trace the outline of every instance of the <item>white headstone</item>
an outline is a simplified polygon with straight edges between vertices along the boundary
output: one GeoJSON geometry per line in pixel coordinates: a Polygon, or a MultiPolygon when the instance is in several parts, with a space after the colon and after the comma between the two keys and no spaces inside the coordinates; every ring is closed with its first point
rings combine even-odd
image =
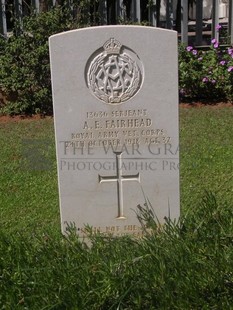
{"type": "Polygon", "coordinates": [[[85,235],[85,224],[92,226],[94,231],[119,235],[130,233],[140,236],[141,230],[136,214],[137,205],[144,205],[147,198],[159,221],[163,222],[165,217],[173,219],[179,219],[179,180],[178,97],[177,32],[148,27],[136,26],[104,26],[66,32],[50,37],[50,52],[54,109],[59,188],[62,229],[64,233],[68,224],[75,223],[79,235],[85,235]]]}

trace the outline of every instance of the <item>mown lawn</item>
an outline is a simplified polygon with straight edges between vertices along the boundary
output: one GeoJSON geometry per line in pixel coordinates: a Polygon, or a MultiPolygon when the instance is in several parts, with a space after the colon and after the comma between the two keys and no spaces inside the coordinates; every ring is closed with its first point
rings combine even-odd
{"type": "Polygon", "coordinates": [[[232,157],[233,153],[233,128],[232,124],[233,116],[233,107],[218,108],[216,107],[202,107],[200,108],[180,109],[180,144],[181,148],[180,157],[181,166],[180,170],[181,176],[181,205],[184,212],[189,208],[195,207],[195,204],[199,201],[204,190],[211,191],[217,195],[220,199],[224,200],[233,201],[233,161],[232,157]]]}
{"type": "Polygon", "coordinates": [[[175,225],[169,221],[161,228],[152,217],[147,223],[153,232],[139,241],[126,237],[112,239],[90,234],[91,246],[87,246],[72,233],[68,238],[60,235],[60,226],[53,122],[51,118],[15,121],[0,122],[0,147],[1,151],[0,164],[0,309],[35,309],[100,310],[175,309],[179,310],[194,309],[233,309],[233,172],[233,129],[232,125],[233,107],[204,107],[200,108],[180,108],[181,188],[181,222],[175,225]]]}
{"type": "Polygon", "coordinates": [[[3,230],[9,232],[15,232],[21,230],[30,232],[38,229],[42,231],[52,227],[59,230],[59,215],[58,196],[56,166],[55,144],[54,137],[53,120],[49,118],[47,119],[30,119],[0,123],[0,147],[1,151],[0,166],[0,223],[3,230]],[[33,164],[40,161],[41,159],[47,161],[49,165],[45,167],[38,165],[38,168],[33,164]]]}
{"type": "MultiPolygon", "coordinates": [[[[0,163],[0,224],[3,230],[12,231],[37,229],[42,230],[49,228],[59,229],[59,207],[58,196],[53,118],[13,121],[0,123],[0,148],[1,152],[0,163]],[[46,161],[46,166],[40,165],[40,161],[46,161]],[[35,166],[35,162],[39,162],[38,166],[35,166]]],[[[220,199],[233,201],[233,128],[232,124],[233,114],[233,107],[218,108],[210,107],[200,108],[180,108],[180,154],[181,210],[184,214],[189,208],[194,208],[206,190],[215,193],[220,199]]]]}

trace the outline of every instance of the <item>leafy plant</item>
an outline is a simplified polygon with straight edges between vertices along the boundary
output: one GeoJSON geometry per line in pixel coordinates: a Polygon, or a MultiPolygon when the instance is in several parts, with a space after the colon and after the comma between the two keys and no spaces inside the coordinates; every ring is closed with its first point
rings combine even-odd
{"type": "MultiPolygon", "coordinates": [[[[49,115],[53,114],[52,105],[51,84],[48,39],[53,34],[86,26],[90,26],[100,24],[101,20],[96,8],[98,4],[91,0],[83,0],[71,6],[66,2],[61,6],[55,7],[48,11],[35,15],[28,16],[23,19],[23,30],[15,21],[15,28],[12,36],[7,39],[0,38],[0,91],[3,95],[3,99],[1,99],[0,113],[9,114],[38,114],[49,115]]],[[[221,49],[218,42],[212,39],[212,46],[208,51],[198,50],[191,46],[185,47],[181,45],[179,48],[179,80],[180,84],[179,88],[181,100],[233,101],[233,48],[221,49]]],[[[119,23],[131,23],[128,21],[124,21],[118,20],[119,23]]]]}
{"type": "Polygon", "coordinates": [[[185,47],[182,44],[179,49],[179,74],[180,94],[182,99],[201,100],[218,101],[222,100],[229,101],[233,101],[233,47],[221,48],[216,39],[212,39],[210,49],[205,51],[196,49],[192,46],[185,47]]]}
{"type": "MultiPolygon", "coordinates": [[[[48,39],[53,34],[81,27],[87,25],[89,16],[85,13],[85,9],[89,2],[87,1],[81,1],[77,9],[66,5],[55,8],[47,12],[42,13],[38,15],[32,15],[23,19],[23,32],[19,35],[13,35],[6,40],[1,37],[0,62],[0,89],[5,95],[7,99],[7,104],[1,108],[1,112],[9,114],[52,114],[52,107],[51,88],[49,58],[48,39]],[[77,14],[74,16],[74,10],[77,14]]],[[[16,22],[15,29],[19,29],[16,22]]]]}

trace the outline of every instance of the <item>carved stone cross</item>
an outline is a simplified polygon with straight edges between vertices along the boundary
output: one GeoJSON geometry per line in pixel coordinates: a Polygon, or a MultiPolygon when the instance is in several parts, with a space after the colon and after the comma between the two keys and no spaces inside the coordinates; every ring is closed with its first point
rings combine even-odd
{"type": "Polygon", "coordinates": [[[140,177],[139,173],[138,173],[134,175],[123,175],[122,172],[122,152],[113,152],[116,156],[116,175],[112,176],[103,176],[99,175],[99,183],[108,182],[117,182],[117,189],[118,209],[118,214],[117,218],[120,219],[125,219],[126,217],[124,216],[123,209],[123,181],[136,181],[140,183],[140,177]]]}

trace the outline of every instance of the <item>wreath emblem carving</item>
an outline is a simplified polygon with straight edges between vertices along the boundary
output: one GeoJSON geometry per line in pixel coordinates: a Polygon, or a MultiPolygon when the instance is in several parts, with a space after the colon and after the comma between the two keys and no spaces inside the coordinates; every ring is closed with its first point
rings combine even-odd
{"type": "Polygon", "coordinates": [[[139,65],[134,53],[129,54],[125,50],[121,54],[122,44],[114,38],[110,38],[103,46],[104,51],[100,53],[90,61],[90,64],[87,70],[87,86],[95,97],[106,103],[113,105],[120,104],[128,100],[138,92],[142,83],[142,73],[139,65]]]}

